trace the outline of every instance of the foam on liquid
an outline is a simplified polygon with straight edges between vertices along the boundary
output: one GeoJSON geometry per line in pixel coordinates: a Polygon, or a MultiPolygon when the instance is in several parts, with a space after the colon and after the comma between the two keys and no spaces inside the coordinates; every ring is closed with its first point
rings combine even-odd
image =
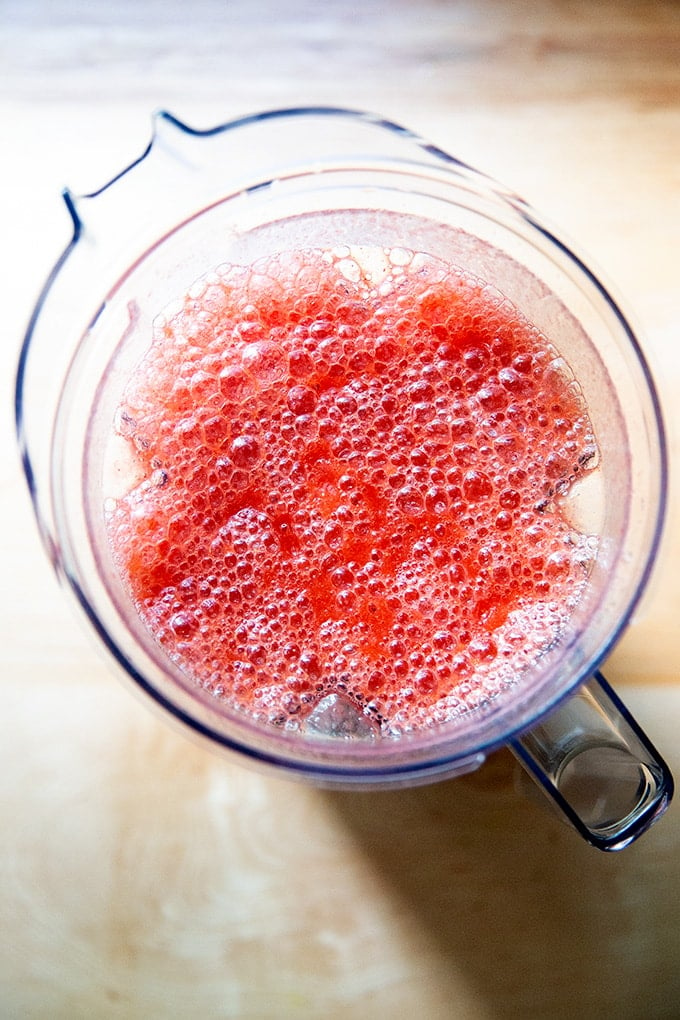
{"type": "Polygon", "coordinates": [[[158,319],[150,347],[129,381],[116,416],[116,429],[135,465],[128,491],[106,502],[107,528],[114,559],[141,618],[164,650],[193,681],[234,708],[279,726],[314,728],[320,706],[338,694],[371,721],[374,732],[397,733],[449,719],[506,689],[557,638],[583,589],[596,540],[575,531],[560,510],[560,498],[596,464],[597,448],[581,393],[555,348],[495,289],[432,257],[405,250],[289,251],[246,267],[226,265],[197,283],[172,313],[158,319]]]}

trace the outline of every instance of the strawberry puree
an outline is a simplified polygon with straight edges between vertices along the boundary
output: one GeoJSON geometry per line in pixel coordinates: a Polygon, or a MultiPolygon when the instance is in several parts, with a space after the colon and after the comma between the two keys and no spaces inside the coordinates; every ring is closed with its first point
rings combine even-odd
{"type": "Polygon", "coordinates": [[[198,282],[173,313],[158,319],[149,349],[129,381],[116,416],[116,430],[128,441],[135,460],[135,483],[124,497],[107,502],[107,531],[115,560],[140,616],[166,654],[197,684],[234,709],[295,729],[327,695],[339,693],[388,734],[442,721],[487,700],[504,688],[558,636],[585,583],[596,542],[574,531],[560,511],[560,502],[578,476],[596,464],[596,443],[579,389],[552,345],[497,290],[433,258],[400,249],[287,252],[246,267],[226,266],[198,282]]]}

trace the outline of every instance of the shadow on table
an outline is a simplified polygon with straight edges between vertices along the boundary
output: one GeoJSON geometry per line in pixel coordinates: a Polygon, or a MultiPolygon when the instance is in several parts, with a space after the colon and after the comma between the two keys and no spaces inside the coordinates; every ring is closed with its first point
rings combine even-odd
{"type": "Polygon", "coordinates": [[[588,846],[543,803],[524,794],[521,769],[507,751],[494,755],[478,773],[428,787],[362,794],[326,793],[330,806],[341,816],[383,881],[392,887],[399,908],[422,931],[439,963],[439,972],[467,986],[494,1017],[553,1018],[609,1016],[655,1020],[680,1017],[680,974],[677,964],[680,948],[680,834],[673,810],[638,843],[618,854],[604,854],[588,846]]]}

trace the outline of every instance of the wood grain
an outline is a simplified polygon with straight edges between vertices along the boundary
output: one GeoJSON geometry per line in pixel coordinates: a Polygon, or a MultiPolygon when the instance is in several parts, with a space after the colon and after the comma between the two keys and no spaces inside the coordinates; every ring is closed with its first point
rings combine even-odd
{"type": "Polygon", "coordinates": [[[200,127],[263,108],[322,102],[372,109],[403,122],[512,187],[558,223],[601,268],[633,312],[660,385],[670,435],[672,511],[665,546],[647,600],[608,663],[608,673],[679,774],[680,634],[680,481],[680,357],[678,353],[680,234],[680,6],[676,3],[478,2],[224,2],[0,0],[0,121],[3,138],[0,257],[3,319],[0,478],[3,559],[1,764],[0,1011],[1,1017],[124,1018],[450,1017],[459,1020],[560,1017],[674,1018],[680,1015],[680,824],[676,807],[641,842],[616,858],[596,855],[531,797],[509,754],[498,753],[476,775],[424,789],[363,795],[332,794],[259,775],[214,755],[162,723],[121,686],[65,602],[39,546],[12,439],[12,381],[19,342],[41,284],[69,234],[58,190],[91,191],[140,153],[148,142],[151,110],[163,106],[200,127]]]}

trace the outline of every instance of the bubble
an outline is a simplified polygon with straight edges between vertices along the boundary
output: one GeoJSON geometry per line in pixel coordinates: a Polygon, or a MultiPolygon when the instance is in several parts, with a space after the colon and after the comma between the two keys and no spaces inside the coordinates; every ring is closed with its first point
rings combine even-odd
{"type": "Polygon", "coordinates": [[[567,458],[560,453],[556,452],[550,452],[545,459],[545,470],[547,477],[553,480],[560,479],[568,477],[571,471],[571,466],[567,458]]]}
{"type": "Polygon", "coordinates": [[[304,350],[294,349],[289,353],[289,371],[291,375],[296,378],[309,378],[313,373],[315,369],[315,362],[309,353],[304,350]]]}
{"type": "Polygon", "coordinates": [[[422,513],[424,508],[422,495],[419,490],[412,486],[404,486],[397,491],[395,499],[396,504],[403,513],[410,516],[416,516],[422,513]]]}
{"type": "Polygon", "coordinates": [[[519,492],[514,489],[504,489],[499,496],[499,504],[506,510],[516,509],[521,504],[521,497],[519,492]]]}
{"type": "Polygon", "coordinates": [[[463,492],[467,500],[473,503],[490,496],[493,491],[493,486],[487,475],[481,471],[471,470],[465,473],[463,480],[463,492]]]}
{"type": "Polygon", "coordinates": [[[340,607],[345,610],[351,610],[354,606],[356,602],[356,593],[350,588],[342,588],[337,595],[337,602],[340,607]]]}
{"type": "Polygon", "coordinates": [[[408,387],[407,392],[409,399],[414,403],[430,403],[434,398],[435,394],[434,389],[431,384],[423,380],[419,380],[408,387]]]}
{"type": "Polygon", "coordinates": [[[502,387],[492,384],[488,384],[481,387],[477,393],[477,398],[482,407],[488,411],[495,411],[504,408],[506,404],[506,396],[502,387]]]}
{"type": "Polygon", "coordinates": [[[172,616],[169,622],[171,629],[177,637],[181,637],[186,636],[192,632],[195,628],[196,624],[195,618],[186,613],[179,612],[172,616]]]}
{"type": "Polygon", "coordinates": [[[436,410],[433,403],[427,402],[418,402],[412,404],[411,411],[411,415],[414,420],[421,423],[427,422],[434,417],[436,410]]]}
{"type": "Polygon", "coordinates": [[[250,400],[253,396],[255,391],[252,380],[239,368],[229,365],[221,371],[218,382],[221,393],[226,401],[236,404],[250,400]]]}
{"type": "MultiPolygon", "coordinates": [[[[484,367],[488,359],[488,352],[484,346],[480,345],[470,347],[465,350],[463,354],[463,361],[466,367],[474,371],[478,371],[484,367]]],[[[470,329],[470,317],[466,315],[466,324],[470,329]]]]}
{"type": "Polygon", "coordinates": [[[430,669],[425,668],[417,671],[414,678],[414,686],[419,693],[424,694],[430,694],[437,689],[438,684],[434,672],[430,669]]]}
{"type": "Polygon", "coordinates": [[[261,455],[260,445],[252,436],[242,435],[234,439],[230,448],[230,457],[232,461],[237,467],[246,469],[254,467],[260,459],[261,455]]]}
{"type": "Polygon", "coordinates": [[[498,375],[499,381],[504,388],[512,393],[522,393],[527,391],[531,385],[525,374],[512,367],[501,368],[498,375]]]}
{"type": "Polygon", "coordinates": [[[556,577],[568,574],[571,568],[572,558],[566,551],[557,551],[550,554],[545,563],[545,573],[550,577],[556,577]]]}
{"type": "Polygon", "coordinates": [[[528,353],[521,352],[514,357],[512,361],[512,368],[518,373],[525,375],[530,373],[534,364],[534,360],[530,354],[528,353]]]}
{"type": "Polygon", "coordinates": [[[352,572],[344,565],[336,568],[331,574],[331,582],[336,588],[341,588],[351,584],[354,580],[352,572]]]}
{"type": "Polygon", "coordinates": [[[270,386],[285,378],[288,370],[288,361],[284,349],[268,341],[257,341],[246,345],[242,352],[241,357],[244,368],[261,386],[270,386]]]}
{"type": "Polygon", "coordinates": [[[287,405],[292,412],[297,415],[307,415],[314,411],[317,403],[317,396],[315,391],[307,386],[297,385],[290,388],[287,395],[287,405]]]}
{"type": "Polygon", "coordinates": [[[396,266],[405,267],[409,265],[413,259],[414,253],[408,249],[396,247],[385,250],[392,265],[396,266]]]}
{"type": "Polygon", "coordinates": [[[471,675],[473,668],[468,656],[462,653],[457,653],[452,660],[451,667],[454,673],[459,677],[465,677],[471,675]]]}

